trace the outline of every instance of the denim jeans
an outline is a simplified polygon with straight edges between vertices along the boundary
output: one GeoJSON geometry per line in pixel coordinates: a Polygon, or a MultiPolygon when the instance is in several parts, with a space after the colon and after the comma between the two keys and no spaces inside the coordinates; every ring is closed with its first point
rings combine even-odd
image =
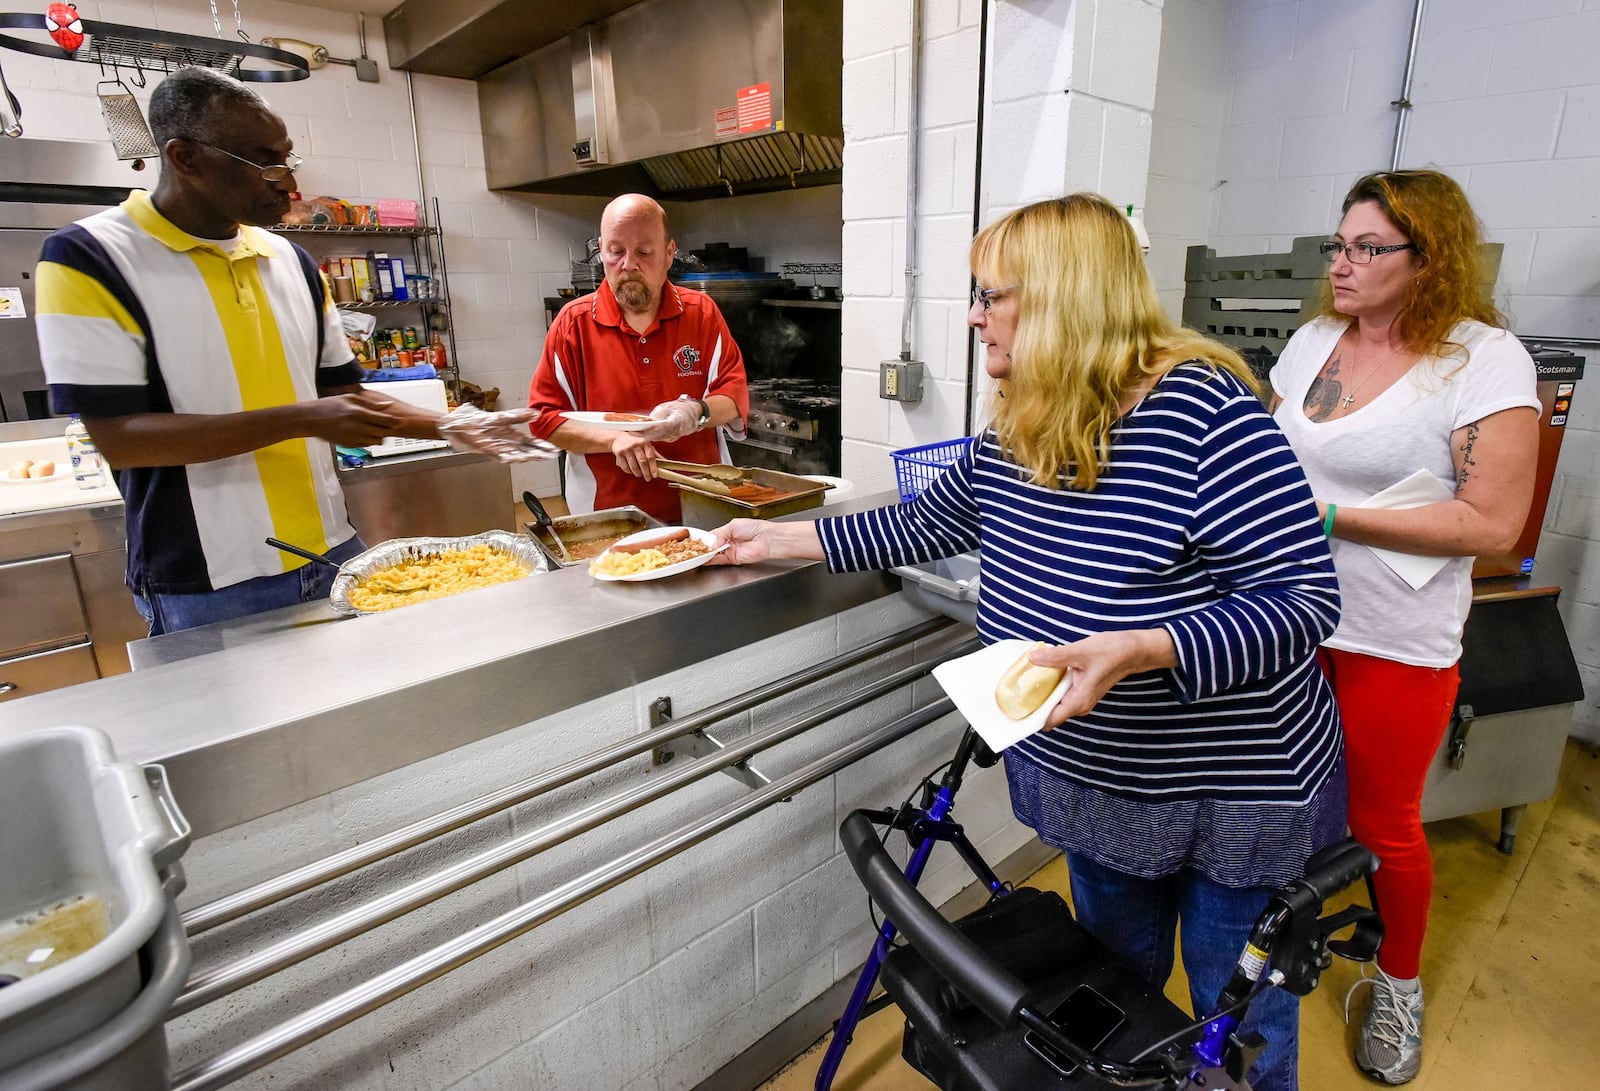
{"type": "MultiPolygon", "coordinates": [[[[1075,916],[1086,929],[1158,989],[1164,986],[1173,969],[1175,930],[1181,919],[1182,956],[1190,987],[1191,1003],[1197,1016],[1210,1013],[1229,978],[1255,920],[1275,888],[1231,888],[1220,885],[1191,868],[1157,879],[1138,878],[1103,866],[1079,854],[1067,854],[1075,916]]],[[[1297,1091],[1299,998],[1281,989],[1271,989],[1252,1004],[1243,1029],[1260,1031],[1268,1040],[1268,1046],[1250,1076],[1256,1091],[1297,1091]]]]}
{"type": "MultiPolygon", "coordinates": [[[[328,566],[309,562],[297,569],[277,575],[258,577],[211,592],[183,594],[153,592],[146,596],[134,595],[135,606],[147,622],[151,637],[271,610],[328,598],[336,571],[328,566]]],[[[343,564],[368,548],[357,535],[326,553],[330,560],[343,564]]]]}

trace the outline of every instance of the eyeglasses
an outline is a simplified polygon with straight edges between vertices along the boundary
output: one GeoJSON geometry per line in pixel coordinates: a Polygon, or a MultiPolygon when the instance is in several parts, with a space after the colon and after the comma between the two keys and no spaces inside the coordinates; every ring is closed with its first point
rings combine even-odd
{"type": "Polygon", "coordinates": [[[972,289],[971,298],[973,304],[980,304],[985,312],[990,311],[994,300],[1006,293],[1017,290],[1019,286],[1015,285],[985,289],[975,285],[972,289]]]}
{"type": "Polygon", "coordinates": [[[203,141],[195,140],[193,142],[217,151],[229,157],[258,169],[265,181],[272,182],[282,181],[290,177],[304,161],[302,157],[292,151],[288,153],[287,161],[281,164],[263,165],[244,158],[217,146],[203,141]]]}
{"type": "Polygon", "coordinates": [[[1365,242],[1342,243],[1330,240],[1319,245],[1319,250],[1331,264],[1341,251],[1352,264],[1369,264],[1375,256],[1401,251],[1417,249],[1414,243],[1387,245],[1380,246],[1365,242]]]}

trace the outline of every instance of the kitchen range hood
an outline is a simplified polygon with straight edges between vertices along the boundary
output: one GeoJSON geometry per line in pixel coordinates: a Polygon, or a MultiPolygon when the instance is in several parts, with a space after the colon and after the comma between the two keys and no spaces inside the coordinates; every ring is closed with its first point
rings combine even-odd
{"type": "Polygon", "coordinates": [[[637,191],[677,200],[717,197],[839,182],[842,168],[842,0],[647,0],[575,30],[478,79],[488,185],[492,189],[600,195],[637,191]]]}

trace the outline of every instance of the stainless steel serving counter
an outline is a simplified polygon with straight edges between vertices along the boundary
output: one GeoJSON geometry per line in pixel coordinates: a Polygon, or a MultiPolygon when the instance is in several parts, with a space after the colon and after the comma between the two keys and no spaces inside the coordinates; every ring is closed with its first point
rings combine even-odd
{"type": "Polygon", "coordinates": [[[371,460],[356,468],[340,467],[338,475],[351,522],[366,542],[374,544],[397,537],[468,535],[491,529],[516,530],[510,466],[483,455],[438,449],[371,460]]]}
{"type": "MultiPolygon", "coordinates": [[[[107,731],[123,759],[165,762],[197,836],[220,830],[615,691],[631,684],[898,592],[899,581],[886,573],[832,575],[818,562],[776,562],[748,568],[707,567],[661,582],[602,583],[573,568],[379,615],[343,619],[322,604],[297,607],[135,644],[135,672],[0,705],[0,739],[60,724],[83,724],[107,731]]],[[[829,512],[893,501],[882,493],[829,512]]]]}

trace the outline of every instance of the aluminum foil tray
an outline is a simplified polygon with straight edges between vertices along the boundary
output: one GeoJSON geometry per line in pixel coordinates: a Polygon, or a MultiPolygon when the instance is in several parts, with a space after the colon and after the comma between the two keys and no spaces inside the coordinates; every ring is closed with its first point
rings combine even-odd
{"type": "Polygon", "coordinates": [[[332,585],[328,603],[337,611],[348,616],[371,613],[357,608],[349,601],[350,592],[359,581],[381,570],[402,562],[415,560],[450,549],[468,548],[478,544],[487,544],[497,552],[506,554],[525,565],[530,574],[549,571],[550,563],[537,542],[528,537],[504,530],[492,530],[478,535],[454,537],[414,537],[393,539],[372,547],[343,564],[332,585]]]}

